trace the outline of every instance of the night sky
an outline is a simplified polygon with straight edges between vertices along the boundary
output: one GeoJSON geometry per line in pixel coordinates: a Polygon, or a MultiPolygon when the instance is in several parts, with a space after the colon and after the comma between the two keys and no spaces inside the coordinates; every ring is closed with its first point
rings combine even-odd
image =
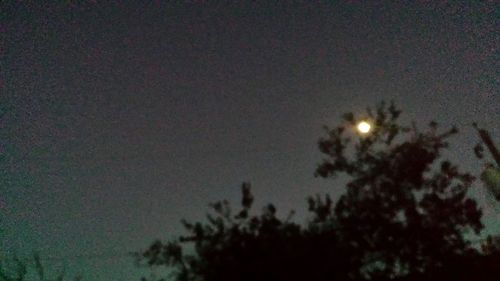
{"type": "MultiPolygon", "coordinates": [[[[0,252],[1,256],[22,255],[38,250],[54,268],[66,264],[68,276],[80,271],[90,280],[139,280],[132,261],[125,256],[127,252],[146,248],[154,239],[171,237],[181,233],[179,219],[202,219],[210,202],[225,198],[238,204],[241,181],[251,181],[258,209],[265,203],[275,202],[282,216],[296,208],[299,221],[305,212],[307,195],[329,192],[334,198],[344,191],[343,182],[314,178],[314,169],[322,158],[316,146],[324,125],[336,125],[345,111],[360,112],[382,100],[394,100],[404,111],[403,121],[415,120],[421,127],[434,119],[444,126],[457,125],[461,130],[446,156],[477,176],[483,164],[474,157],[472,148],[480,140],[470,125],[474,121],[490,131],[496,143],[500,140],[500,97],[498,80],[499,6],[492,1],[320,1],[287,2],[261,1],[228,5],[189,1],[181,5],[159,1],[6,1],[0,3],[0,252]]],[[[489,233],[500,232],[500,207],[485,194],[479,182],[471,192],[484,209],[489,233]]]]}

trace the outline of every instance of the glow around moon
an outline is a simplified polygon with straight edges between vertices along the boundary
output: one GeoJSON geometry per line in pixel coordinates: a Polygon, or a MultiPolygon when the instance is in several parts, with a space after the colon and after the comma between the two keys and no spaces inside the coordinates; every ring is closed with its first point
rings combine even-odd
{"type": "Polygon", "coordinates": [[[365,134],[369,133],[371,130],[371,126],[368,122],[364,121],[358,122],[357,129],[360,133],[365,134]]]}

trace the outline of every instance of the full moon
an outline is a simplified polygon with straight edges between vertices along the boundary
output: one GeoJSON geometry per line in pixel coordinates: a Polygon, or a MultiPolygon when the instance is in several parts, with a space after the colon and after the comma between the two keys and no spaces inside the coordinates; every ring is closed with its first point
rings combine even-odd
{"type": "Polygon", "coordinates": [[[361,121],[357,126],[357,129],[360,133],[365,134],[371,131],[371,125],[369,123],[365,121],[361,121]]]}

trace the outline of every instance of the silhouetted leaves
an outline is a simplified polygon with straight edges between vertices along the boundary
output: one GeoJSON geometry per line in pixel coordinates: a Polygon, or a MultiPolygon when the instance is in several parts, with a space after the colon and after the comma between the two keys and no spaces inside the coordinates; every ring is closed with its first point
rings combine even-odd
{"type": "Polygon", "coordinates": [[[484,155],[484,148],[482,144],[478,143],[474,148],[475,155],[480,159],[483,159],[484,155]]]}
{"type": "MultiPolygon", "coordinates": [[[[45,281],[60,281],[69,280],[65,278],[64,271],[62,271],[56,274],[53,274],[54,278],[47,278],[46,276],[52,274],[46,274],[45,268],[39,255],[35,253],[32,259],[22,260],[16,257],[12,259],[4,259],[0,260],[0,281],[26,281],[30,280],[45,281]]],[[[83,280],[81,276],[78,276],[71,280],[78,281],[83,280]]]]}
{"type": "Polygon", "coordinates": [[[243,183],[242,188],[243,197],[242,200],[242,206],[246,209],[252,208],[251,207],[254,199],[250,191],[250,183],[243,183]]]}
{"type": "Polygon", "coordinates": [[[466,173],[461,173],[448,161],[443,161],[440,170],[432,170],[432,164],[441,156],[441,150],[447,146],[446,139],[457,132],[456,127],[439,134],[437,122],[431,122],[429,132],[419,132],[415,127],[411,130],[396,124],[399,113],[392,103],[387,110],[382,102],[377,108],[375,114],[371,110],[367,113],[375,122],[376,128],[371,135],[360,139],[354,147],[354,152],[344,147],[336,153],[330,153],[321,148],[344,143],[346,137],[336,131],[328,132],[328,137],[321,140],[320,149],[328,158],[318,167],[317,174],[326,178],[339,173],[345,173],[353,178],[347,185],[347,193],[340,198],[335,209],[337,222],[342,230],[343,244],[352,245],[349,249],[350,256],[359,263],[360,268],[352,267],[352,275],[359,279],[368,278],[402,278],[423,272],[436,270],[443,267],[447,259],[471,249],[462,235],[464,230],[470,229],[478,233],[482,227],[480,219],[481,213],[474,201],[465,197],[467,189],[472,181],[472,176],[466,173]],[[392,143],[402,133],[402,141],[392,143]]]}
{"type": "Polygon", "coordinates": [[[211,204],[215,215],[208,215],[206,223],[183,223],[189,235],[166,243],[156,242],[141,257],[151,265],[166,265],[176,270],[173,274],[174,280],[202,280],[206,281],[245,280],[304,280],[315,281],[338,280],[462,280],[490,280],[488,274],[499,273],[493,266],[488,267],[488,273],[481,272],[481,266],[498,261],[498,251],[490,245],[491,254],[475,250],[463,236],[468,230],[477,233],[482,229],[481,214],[475,201],[467,197],[467,190],[475,178],[447,160],[440,160],[442,151],[448,146],[447,139],[457,132],[456,128],[442,131],[436,122],[431,122],[427,131],[420,132],[416,126],[402,126],[397,122],[401,112],[393,103],[381,103],[373,110],[369,108],[364,116],[347,113],[343,115],[344,124],[332,129],[325,127],[325,136],[318,141],[318,148],[325,157],[316,170],[315,175],[328,178],[343,174],[350,178],[346,191],[335,204],[328,196],[309,197],[307,201],[312,218],[304,225],[278,218],[275,205],[266,205],[260,215],[251,215],[253,200],[249,183],[242,184],[241,209],[233,215],[227,200],[211,204]],[[375,126],[371,132],[362,136],[353,135],[352,125],[367,118],[375,126]],[[180,243],[194,244],[193,250],[188,254],[180,243]]]}

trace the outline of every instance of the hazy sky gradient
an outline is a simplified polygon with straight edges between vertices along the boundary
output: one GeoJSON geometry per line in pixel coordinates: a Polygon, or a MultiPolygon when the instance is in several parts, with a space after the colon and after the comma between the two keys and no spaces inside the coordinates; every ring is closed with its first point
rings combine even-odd
{"type": "MultiPolygon", "coordinates": [[[[434,119],[446,126],[456,124],[462,129],[448,156],[476,174],[481,165],[473,156],[472,147],[479,140],[470,125],[474,120],[491,132],[497,143],[500,138],[500,97],[498,81],[498,6],[492,2],[452,4],[441,1],[388,1],[383,3],[340,1],[288,4],[269,2],[223,5],[211,5],[195,1],[180,5],[140,1],[85,1],[84,5],[65,1],[3,1],[0,5],[0,111],[3,115],[0,120],[0,232],[1,252],[8,255],[37,249],[45,256],[64,257],[102,253],[111,255],[144,248],[154,239],[180,234],[179,218],[203,218],[208,203],[225,198],[238,202],[241,181],[251,181],[258,205],[274,201],[283,215],[293,208],[303,213],[306,195],[322,192],[341,193],[344,187],[339,183],[313,178],[314,169],[321,159],[315,143],[322,133],[321,126],[341,123],[339,116],[346,111],[360,112],[379,101],[393,99],[404,111],[404,120],[416,120],[421,126],[434,119]]],[[[82,269],[89,280],[121,280],[131,274],[132,263],[125,259],[88,260],[72,258],[67,260],[69,274],[82,269]]],[[[486,220],[494,230],[500,208],[483,196],[478,185],[474,193],[482,204],[488,203],[486,220]]]]}

